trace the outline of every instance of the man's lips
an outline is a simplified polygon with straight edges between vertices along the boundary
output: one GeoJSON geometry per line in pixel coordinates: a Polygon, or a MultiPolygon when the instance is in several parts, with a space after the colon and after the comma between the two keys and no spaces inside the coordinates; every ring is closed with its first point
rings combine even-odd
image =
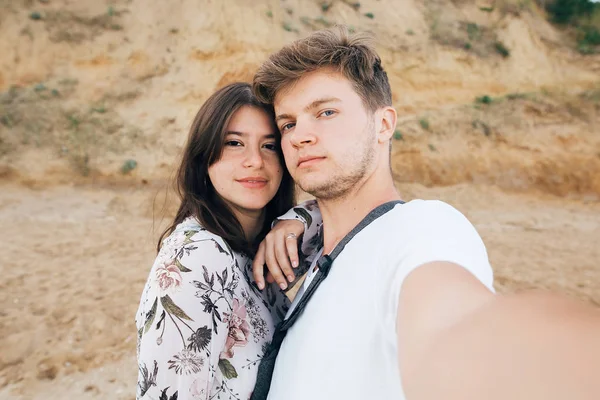
{"type": "Polygon", "coordinates": [[[265,178],[259,177],[249,177],[245,178],[239,179],[237,181],[243,186],[247,188],[261,188],[265,186],[266,186],[267,182],[268,182],[265,178]]]}
{"type": "Polygon", "coordinates": [[[323,160],[324,158],[325,157],[313,156],[307,156],[299,158],[297,165],[297,167],[308,167],[313,165],[323,160]]]}

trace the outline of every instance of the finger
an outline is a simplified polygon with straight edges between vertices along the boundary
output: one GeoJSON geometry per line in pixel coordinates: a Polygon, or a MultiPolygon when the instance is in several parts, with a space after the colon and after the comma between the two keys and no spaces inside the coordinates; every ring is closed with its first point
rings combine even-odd
{"type": "Polygon", "coordinates": [[[266,278],[267,282],[271,284],[275,282],[275,280],[273,276],[270,272],[268,272],[266,278]]]}
{"type": "Polygon", "coordinates": [[[257,285],[260,290],[264,289],[265,285],[264,278],[265,251],[265,245],[263,240],[259,246],[258,250],[254,258],[252,266],[253,274],[254,279],[257,285]]]}
{"type": "Polygon", "coordinates": [[[287,288],[287,284],[286,279],[281,270],[276,257],[274,245],[274,240],[268,236],[266,239],[266,245],[265,258],[267,266],[270,272],[273,276],[279,287],[283,290],[287,288]]]}
{"type": "Polygon", "coordinates": [[[287,235],[281,236],[274,242],[276,256],[279,266],[289,282],[293,282],[295,277],[291,266],[287,249],[287,242],[296,242],[295,235],[291,236],[287,235]]]}
{"type": "Polygon", "coordinates": [[[289,260],[293,268],[297,268],[299,265],[298,244],[298,240],[297,238],[291,239],[293,238],[286,238],[286,239],[285,243],[289,260]]]}

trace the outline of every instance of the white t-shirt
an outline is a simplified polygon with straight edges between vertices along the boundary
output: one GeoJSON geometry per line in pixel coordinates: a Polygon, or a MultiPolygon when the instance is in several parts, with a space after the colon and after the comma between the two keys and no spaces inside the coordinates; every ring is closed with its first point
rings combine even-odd
{"type": "Polygon", "coordinates": [[[306,290],[312,281],[315,277],[318,270],[319,269],[315,268],[318,261],[322,254],[323,250],[322,247],[315,255],[313,261],[312,261],[306,274],[306,278],[296,294],[286,314],[285,319],[288,319],[304,294],[306,290]]]}
{"type": "Polygon", "coordinates": [[[474,227],[459,211],[441,201],[414,200],[403,205],[399,205],[374,221],[355,236],[335,260],[328,276],[315,293],[299,318],[289,331],[278,355],[269,395],[269,400],[392,399],[404,399],[397,358],[396,316],[401,285],[408,274],[421,265],[436,261],[446,261],[462,265],[493,292],[493,275],[484,244],[474,227]]]}

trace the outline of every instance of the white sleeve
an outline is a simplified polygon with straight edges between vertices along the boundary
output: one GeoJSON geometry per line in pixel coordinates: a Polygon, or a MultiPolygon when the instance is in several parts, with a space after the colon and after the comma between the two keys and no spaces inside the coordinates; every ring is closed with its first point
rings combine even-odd
{"type": "Polygon", "coordinates": [[[493,282],[493,273],[484,243],[475,228],[463,214],[448,204],[440,201],[419,201],[415,206],[406,222],[411,233],[410,243],[406,254],[395,267],[393,275],[391,295],[393,303],[397,303],[404,279],[414,270],[420,266],[429,263],[439,261],[450,262],[461,266],[470,272],[489,289],[494,293],[493,282]]]}
{"type": "Polygon", "coordinates": [[[236,302],[234,291],[239,279],[234,256],[220,239],[201,232],[189,231],[173,248],[169,256],[159,260],[151,272],[150,287],[144,295],[152,306],[145,315],[145,322],[139,333],[138,363],[139,367],[137,398],[141,400],[164,398],[192,399],[208,399],[218,366],[224,361],[219,356],[226,346],[228,331],[225,315],[230,314],[236,302]]]}

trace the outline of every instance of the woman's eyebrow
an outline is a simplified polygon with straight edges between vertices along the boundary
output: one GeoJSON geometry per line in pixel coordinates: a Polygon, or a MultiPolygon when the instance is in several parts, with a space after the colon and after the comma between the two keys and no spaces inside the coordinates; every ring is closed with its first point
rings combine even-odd
{"type": "MultiPolygon", "coordinates": [[[[231,135],[245,137],[243,136],[248,136],[248,134],[243,132],[235,131],[226,131],[226,135],[231,135]]],[[[262,135],[261,138],[262,138],[270,139],[278,137],[276,133],[267,133],[269,134],[262,135]]]]}

